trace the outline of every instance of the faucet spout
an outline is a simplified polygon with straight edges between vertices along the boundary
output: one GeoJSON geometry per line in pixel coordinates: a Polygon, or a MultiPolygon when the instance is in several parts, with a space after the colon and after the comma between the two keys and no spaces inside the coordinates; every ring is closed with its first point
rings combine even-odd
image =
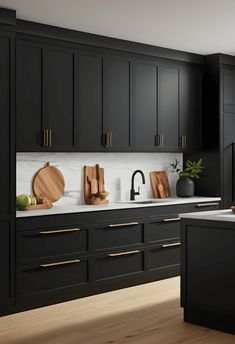
{"type": "Polygon", "coordinates": [[[135,170],[133,174],[132,175],[131,182],[130,199],[131,200],[135,200],[135,195],[140,195],[139,189],[138,192],[135,191],[134,184],[136,174],[141,174],[142,178],[142,183],[145,184],[145,176],[143,172],[144,171],[139,170],[135,170]]]}

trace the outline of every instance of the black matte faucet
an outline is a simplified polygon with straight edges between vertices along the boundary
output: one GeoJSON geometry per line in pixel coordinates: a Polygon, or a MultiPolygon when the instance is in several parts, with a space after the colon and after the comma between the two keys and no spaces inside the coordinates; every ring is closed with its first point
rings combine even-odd
{"type": "Polygon", "coordinates": [[[140,194],[139,188],[138,187],[138,192],[135,191],[134,186],[134,179],[136,174],[139,173],[140,173],[142,177],[142,181],[144,185],[145,183],[145,178],[144,174],[141,170],[137,170],[132,174],[131,183],[130,198],[130,200],[135,200],[135,196],[140,194]]]}

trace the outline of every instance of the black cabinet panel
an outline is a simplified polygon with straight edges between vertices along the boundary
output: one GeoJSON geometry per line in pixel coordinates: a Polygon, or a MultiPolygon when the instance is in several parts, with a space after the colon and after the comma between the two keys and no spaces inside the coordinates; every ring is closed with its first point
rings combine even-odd
{"type": "Polygon", "coordinates": [[[120,252],[116,253],[112,253],[104,257],[96,258],[94,267],[95,271],[95,280],[97,281],[110,278],[119,277],[125,275],[129,275],[137,273],[144,273],[144,251],[132,251],[126,254],[125,252],[119,256],[120,252]],[[115,254],[118,256],[113,256],[115,254]]]}
{"type": "Polygon", "coordinates": [[[136,222],[137,223],[129,226],[126,224],[124,225],[120,223],[120,226],[110,227],[109,223],[96,228],[94,232],[94,246],[96,250],[99,250],[107,248],[119,247],[124,246],[131,245],[144,244],[144,224],[136,222]]]}
{"type": "Polygon", "coordinates": [[[222,309],[227,310],[235,308],[235,301],[234,297],[235,281],[234,275],[235,265],[234,249],[235,241],[234,230],[227,230],[223,228],[216,228],[204,226],[203,225],[199,226],[188,225],[186,231],[187,235],[186,244],[187,251],[186,262],[187,262],[186,269],[186,287],[187,303],[209,306],[215,306],[222,309]]]}
{"type": "Polygon", "coordinates": [[[178,149],[179,136],[178,132],[179,118],[179,70],[174,68],[166,67],[160,67],[159,65],[158,72],[158,135],[162,135],[162,138],[160,142],[160,148],[165,148],[170,151],[178,149]]]}
{"type": "Polygon", "coordinates": [[[231,112],[235,113],[235,70],[232,68],[224,68],[223,73],[223,88],[224,108],[224,112],[231,112]]]}
{"type": "Polygon", "coordinates": [[[146,62],[135,62],[133,66],[133,101],[134,131],[133,129],[134,137],[134,145],[136,150],[150,151],[154,150],[156,145],[157,123],[157,68],[156,66],[146,62]]]}
{"type": "Polygon", "coordinates": [[[45,266],[48,264],[52,264],[61,263],[58,261],[52,261],[44,262],[40,264],[34,264],[22,266],[17,268],[16,279],[17,295],[21,296],[43,292],[53,289],[55,290],[61,288],[69,287],[86,283],[88,283],[88,261],[84,259],[79,262],[77,257],[76,257],[68,261],[64,260],[61,265],[57,265],[45,266]]]}
{"type": "Polygon", "coordinates": [[[17,238],[17,263],[25,261],[39,260],[41,258],[45,257],[49,257],[68,254],[69,255],[76,253],[83,253],[88,251],[88,229],[70,228],[55,228],[50,230],[44,229],[37,231],[20,232],[17,238]]]}
{"type": "Polygon", "coordinates": [[[12,247],[11,243],[12,241],[11,236],[10,223],[5,221],[6,222],[0,221],[0,231],[1,235],[0,244],[0,274],[1,278],[0,289],[0,304],[3,304],[8,301],[8,300],[11,296],[11,267],[12,247]]]}
{"type": "Polygon", "coordinates": [[[103,130],[104,134],[109,133],[109,142],[108,144],[110,149],[119,151],[128,149],[130,146],[130,61],[113,57],[104,57],[103,74],[103,130]]]}
{"type": "Polygon", "coordinates": [[[67,147],[72,147],[75,145],[74,130],[75,113],[74,104],[74,98],[75,94],[74,91],[75,57],[75,52],[68,49],[56,47],[48,47],[43,50],[43,128],[49,130],[49,141],[48,146],[54,149],[61,147],[62,150],[67,147]]]}
{"type": "Polygon", "coordinates": [[[78,136],[79,150],[90,151],[101,151],[103,148],[102,136],[103,132],[102,124],[103,126],[102,89],[102,79],[103,61],[102,57],[92,54],[81,52],[79,55],[79,72],[78,76],[79,88],[79,97],[78,99],[79,107],[78,128],[75,129],[78,136]]]}
{"type": "Polygon", "coordinates": [[[164,268],[176,265],[179,265],[180,261],[180,243],[178,242],[173,242],[170,244],[163,244],[156,247],[150,249],[149,252],[149,263],[150,261],[149,267],[150,271],[152,271],[158,269],[164,268]]]}
{"type": "Polygon", "coordinates": [[[10,135],[10,126],[11,122],[10,117],[10,41],[9,37],[4,37],[0,36],[0,47],[1,51],[0,58],[0,73],[1,77],[0,82],[0,112],[1,116],[0,139],[0,151],[1,161],[0,184],[1,194],[2,196],[0,202],[0,216],[8,216],[10,212],[11,201],[10,196],[10,178],[11,174],[10,167],[10,150],[14,150],[13,144],[14,140],[10,135]]]}
{"type": "Polygon", "coordinates": [[[227,112],[224,116],[224,133],[223,137],[224,139],[223,146],[224,144],[223,159],[223,183],[224,205],[225,208],[229,208],[235,201],[235,114],[230,113],[229,115],[227,112]]]}
{"type": "MultiPolygon", "coordinates": [[[[162,219],[157,219],[149,222],[149,240],[150,242],[154,242],[168,240],[174,238],[179,238],[180,236],[180,221],[175,221],[177,222],[172,221],[168,222],[164,222],[164,219],[160,218],[162,219]]],[[[166,217],[166,221],[167,220],[171,218],[166,217]]]]}
{"type": "Polygon", "coordinates": [[[22,41],[18,41],[16,47],[16,129],[16,142],[18,150],[39,148],[42,144],[42,47],[35,44],[22,41]]]}
{"type": "Polygon", "coordinates": [[[181,81],[180,90],[181,94],[180,101],[180,125],[181,147],[182,145],[182,138],[184,136],[183,149],[194,150],[199,150],[201,146],[201,132],[202,92],[202,72],[199,70],[185,67],[181,69],[180,76],[181,81]]]}

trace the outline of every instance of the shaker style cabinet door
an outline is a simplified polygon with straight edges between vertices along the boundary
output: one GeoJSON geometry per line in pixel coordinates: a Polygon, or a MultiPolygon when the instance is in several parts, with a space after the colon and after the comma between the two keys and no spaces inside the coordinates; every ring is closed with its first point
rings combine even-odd
{"type": "Polygon", "coordinates": [[[226,112],[235,113],[235,69],[231,67],[232,68],[224,68],[223,71],[223,88],[224,106],[224,112],[226,112]]]}
{"type": "Polygon", "coordinates": [[[157,66],[153,64],[143,61],[135,61],[133,65],[133,80],[132,101],[133,121],[134,149],[138,151],[152,151],[156,150],[157,146],[157,77],[157,66]]]}
{"type": "Polygon", "coordinates": [[[76,79],[74,78],[75,72],[75,52],[69,49],[57,47],[46,47],[43,52],[43,129],[48,131],[44,133],[46,142],[45,143],[48,149],[57,150],[67,150],[71,149],[75,146],[74,125],[76,125],[76,110],[75,95],[76,79]]]}
{"type": "Polygon", "coordinates": [[[171,151],[178,150],[178,145],[179,141],[178,136],[179,110],[179,70],[176,68],[163,66],[159,66],[158,69],[158,146],[163,150],[171,151]]]}
{"type": "Polygon", "coordinates": [[[112,56],[112,57],[104,57],[103,74],[103,132],[105,136],[105,146],[112,151],[124,151],[130,149],[130,61],[124,59],[112,56]]]}
{"type": "Polygon", "coordinates": [[[45,45],[46,44],[18,40],[16,47],[16,132],[17,134],[16,141],[18,151],[65,151],[74,150],[76,145],[74,131],[76,124],[77,101],[75,92],[77,80],[74,76],[76,72],[76,65],[75,52],[69,48],[45,45]]]}
{"type": "Polygon", "coordinates": [[[78,90],[79,95],[78,100],[79,107],[78,124],[76,131],[78,138],[79,151],[101,151],[104,149],[103,134],[103,119],[102,84],[103,58],[98,55],[86,52],[80,52],[78,60],[79,67],[78,80],[79,85],[78,90]]]}
{"type": "Polygon", "coordinates": [[[180,143],[181,149],[186,150],[199,150],[201,146],[201,133],[202,93],[202,72],[199,70],[186,67],[181,69],[180,74],[180,91],[181,95],[180,104],[180,143]]]}
{"type": "Polygon", "coordinates": [[[42,146],[42,46],[26,41],[17,41],[16,46],[16,143],[18,151],[30,151],[39,150],[42,146]]]}

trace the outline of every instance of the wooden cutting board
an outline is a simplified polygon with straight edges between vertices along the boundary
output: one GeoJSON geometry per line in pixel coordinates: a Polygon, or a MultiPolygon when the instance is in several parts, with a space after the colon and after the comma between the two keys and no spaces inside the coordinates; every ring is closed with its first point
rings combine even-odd
{"type": "Polygon", "coordinates": [[[154,172],[150,172],[150,177],[153,194],[153,197],[156,198],[166,198],[171,197],[171,193],[168,179],[166,171],[152,171],[154,172]]]}
{"type": "Polygon", "coordinates": [[[34,178],[32,186],[34,194],[37,199],[37,200],[44,199],[45,199],[52,203],[58,201],[60,198],[64,193],[64,189],[65,185],[64,178],[62,174],[59,170],[59,169],[54,166],[50,166],[48,162],[45,167],[39,170],[36,174],[34,178]]]}
{"type": "Polygon", "coordinates": [[[94,205],[104,204],[108,204],[110,202],[106,199],[100,199],[99,195],[97,194],[104,192],[104,168],[99,167],[98,163],[96,166],[84,166],[84,198],[85,204],[94,205]],[[98,191],[96,196],[95,196],[93,190],[91,189],[98,191]],[[95,187],[93,184],[96,183],[95,187]]]}

